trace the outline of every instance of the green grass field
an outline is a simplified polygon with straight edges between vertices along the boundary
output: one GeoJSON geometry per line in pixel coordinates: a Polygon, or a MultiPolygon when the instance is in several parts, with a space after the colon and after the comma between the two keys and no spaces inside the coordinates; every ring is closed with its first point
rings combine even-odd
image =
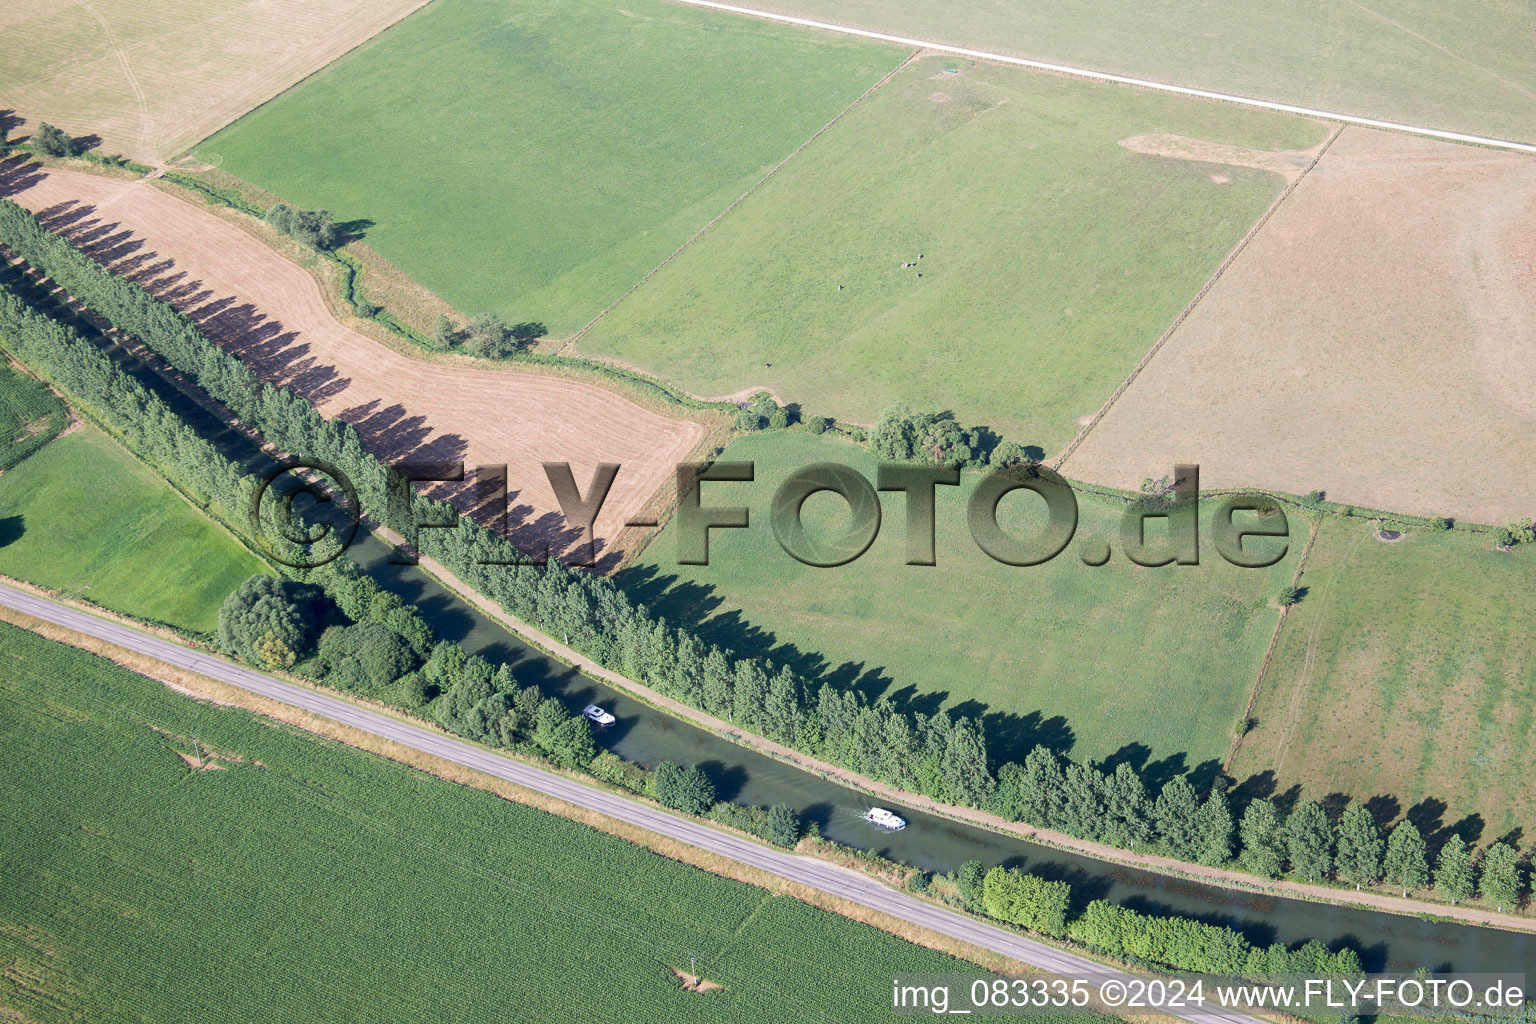
{"type": "MultiPolygon", "coordinates": [[[[833,570],[805,567],[779,549],[767,517],[773,490],[794,469],[824,460],[849,463],[874,480],[874,460],[852,444],[795,431],[746,437],[729,446],[722,458],[756,461],[756,482],[704,484],[705,505],[751,505],[751,529],[712,531],[709,566],[679,566],[671,526],[656,538],[620,583],[657,606],[672,624],[699,621],[707,638],[746,653],[769,653],[809,671],[824,666],[836,679],[858,679],[927,711],[940,704],[974,713],[986,709],[995,755],[1021,757],[1032,742],[1074,740],[1070,752],[1080,758],[1102,758],[1137,743],[1153,761],[1194,764],[1224,757],[1279,615],[1273,603],[1292,572],[1301,547],[1302,523],[1292,522],[1294,542],[1286,559],[1267,571],[1238,569],[1221,560],[1207,539],[1199,566],[1137,568],[1119,550],[1120,511],[1081,494],[1079,532],[1069,548],[1045,566],[1013,568],[992,561],[975,547],[965,522],[965,503],[975,476],[938,491],[936,567],[905,566],[905,510],[901,494],[883,494],[883,526],[873,546],[859,560],[833,570]],[[1114,558],[1099,569],[1082,564],[1080,546],[1094,538],[1114,544],[1114,558]]],[[[1020,493],[999,506],[1002,524],[1024,537],[1039,529],[1031,495],[1020,493]]],[[[835,495],[814,495],[805,506],[807,522],[841,524],[845,507],[835,495]]]]}
{"type": "Polygon", "coordinates": [[[571,333],[613,301],[897,63],[907,51],[646,0],[616,6],[594,0],[575,0],[551,6],[510,6],[490,0],[443,0],[424,9],[201,145],[201,156],[222,158],[222,169],[304,206],[329,208],[340,220],[371,219],[367,243],[414,278],[469,314],[491,311],[545,323],[554,337],[571,333]]]}
{"type": "Polygon", "coordinates": [[[27,1021],[218,1021],[222,1024],[320,1021],[872,1021],[889,1019],[891,973],[959,971],[968,965],[832,914],[661,857],[603,833],[224,707],[189,700],[107,662],[0,623],[0,775],[7,798],[0,802],[0,964],[0,1003],[27,1021]],[[668,968],[686,968],[696,952],[701,975],[725,987],[702,995],[681,991],[668,968]],[[194,770],[184,761],[195,736],[223,770],[194,770]]]}
{"type": "Polygon", "coordinates": [[[1106,0],[1067,4],[1038,0],[953,0],[942,5],[914,0],[764,0],[750,6],[862,28],[1117,73],[1163,82],[1389,120],[1536,142],[1536,64],[1529,59],[1536,15],[1525,0],[1478,0],[1450,5],[1429,0],[1384,0],[1345,4],[1313,0],[1268,7],[1162,0],[1128,5],[1106,0]]]}
{"type": "Polygon", "coordinates": [[[113,610],[189,630],[210,631],[216,627],[218,608],[224,597],[250,575],[264,571],[264,565],[151,472],[96,429],[89,427],[57,439],[0,478],[0,519],[8,543],[0,547],[0,573],[62,591],[113,610]]]}
{"type": "Polygon", "coordinates": [[[1525,771],[1536,751],[1536,640],[1523,614],[1536,551],[1496,552],[1488,534],[1411,532],[1400,543],[1383,543],[1357,521],[1325,520],[1302,575],[1307,595],[1287,618],[1256,707],[1257,729],[1242,742],[1233,770],[1239,778],[1271,770],[1284,788],[1298,782],[1312,799],[1340,791],[1362,801],[1381,794],[1396,797],[1404,811],[1426,800],[1444,804],[1446,825],[1478,813],[1486,826],[1481,840],[1488,842],[1536,817],[1536,807],[1525,771]]]}
{"type": "Polygon", "coordinates": [[[37,450],[64,427],[66,418],[63,408],[46,386],[35,379],[16,373],[6,362],[0,361],[0,472],[9,469],[37,450]]]}
{"type": "Polygon", "coordinates": [[[1275,172],[1132,153],[1117,142],[1135,135],[1165,133],[1266,150],[1312,147],[1327,134],[1317,122],[981,64],[927,58],[908,67],[800,155],[767,185],[586,335],[582,351],[624,359],[702,394],[722,394],[760,383],[811,412],[869,423],[897,399],[928,409],[953,409],[963,421],[988,424],[1016,440],[1058,451],[1105,400],[1285,184],[1275,172]]]}

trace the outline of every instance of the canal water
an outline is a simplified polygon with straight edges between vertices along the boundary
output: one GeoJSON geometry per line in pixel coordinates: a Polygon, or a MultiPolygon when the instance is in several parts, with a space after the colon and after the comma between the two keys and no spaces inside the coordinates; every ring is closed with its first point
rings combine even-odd
{"type": "Polygon", "coordinates": [[[360,534],[350,552],[379,582],[420,608],[440,634],[491,660],[509,662],[522,685],[537,683],[546,694],[560,697],[572,710],[596,702],[617,716],[616,725],[596,731],[599,744],[623,758],[649,766],[663,760],[699,765],[713,778],[720,798],[753,805],[787,804],[832,840],[931,871],[949,872],[968,859],[1019,867],[1071,883],[1076,904],[1101,898],[1151,913],[1172,913],[1234,928],[1256,944],[1296,943],[1315,938],[1333,947],[1344,943],[1359,950],[1367,969],[1536,973],[1536,936],[1242,892],[1101,862],[893,804],[881,803],[908,819],[908,828],[892,834],[876,828],[860,818],[872,801],[863,794],[737,744],[628,697],[529,646],[414,567],[391,564],[393,550],[377,538],[360,534]]]}

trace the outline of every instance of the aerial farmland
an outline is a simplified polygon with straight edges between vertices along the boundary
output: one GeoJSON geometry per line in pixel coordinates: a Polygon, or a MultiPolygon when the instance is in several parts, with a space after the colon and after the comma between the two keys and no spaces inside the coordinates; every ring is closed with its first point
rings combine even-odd
{"type": "Polygon", "coordinates": [[[0,547],[1,1019],[24,1021],[842,1021],[1021,1009],[1076,1024],[1128,1017],[1113,985],[1236,976],[1256,989],[1136,1012],[1244,1024],[1339,1015],[1274,994],[1343,977],[1534,973],[1531,628],[1522,607],[1535,546],[1536,14],[1513,0],[1305,3],[1261,10],[1211,3],[617,0],[17,2],[0,12],[0,547]]]}

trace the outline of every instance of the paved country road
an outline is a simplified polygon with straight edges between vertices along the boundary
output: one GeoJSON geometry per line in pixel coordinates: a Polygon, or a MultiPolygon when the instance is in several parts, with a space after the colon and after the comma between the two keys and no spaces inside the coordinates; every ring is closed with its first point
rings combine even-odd
{"type": "MultiPolygon", "coordinates": [[[[711,852],[1042,969],[1076,975],[1105,977],[1114,974],[1102,965],[964,915],[909,897],[861,874],[811,858],[772,849],[564,777],[500,757],[476,746],[379,714],[231,662],[52,601],[0,583],[0,605],[181,668],[189,670],[572,804],[711,852]]],[[[1175,1014],[1195,1024],[1260,1024],[1255,1019],[1232,1011],[1213,1009],[1175,1014]]]]}

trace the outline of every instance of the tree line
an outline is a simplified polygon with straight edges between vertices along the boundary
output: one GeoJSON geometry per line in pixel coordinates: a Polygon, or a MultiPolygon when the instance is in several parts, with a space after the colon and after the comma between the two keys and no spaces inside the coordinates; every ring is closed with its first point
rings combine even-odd
{"type": "MultiPolygon", "coordinates": [[[[1361,885],[1387,882],[1408,891],[1425,886],[1431,876],[1422,849],[1413,856],[1413,823],[1399,822],[1374,868],[1364,807],[1351,807],[1335,829],[1320,805],[1302,804],[1285,817],[1267,800],[1250,803],[1236,827],[1224,794],[1215,790],[1201,800],[1186,776],[1168,781],[1154,797],[1137,771],[1123,762],[1111,771],[1062,758],[1041,745],[1023,760],[993,767],[981,725],[968,715],[906,713],[884,697],[872,702],[859,692],[706,643],[635,603],[606,577],[566,568],[554,560],[535,565],[500,534],[454,514],[448,503],[421,495],[366,450],[352,425],[323,419],[309,403],[287,388],[260,384],[248,366],[210,341],[191,320],[138,285],[112,274],[9,200],[0,200],[0,240],[100,315],[156,352],[283,451],[332,462],[351,478],[363,507],[401,533],[413,522],[458,521],[457,528],[432,531],[432,553],[456,576],[510,612],[610,668],[713,716],[900,789],[1121,848],[1155,850],[1186,861],[1222,866],[1232,863],[1273,878],[1287,867],[1298,878],[1315,881],[1330,875],[1361,885]],[[389,502],[390,494],[409,493],[409,502],[389,502]]],[[[882,458],[959,458],[981,439],[951,432],[952,419],[899,412],[887,415],[890,438],[879,441],[882,458]]],[[[450,661],[422,674],[459,724],[472,729],[485,699],[482,668],[450,661]]],[[[1481,857],[1476,891],[1499,907],[1513,906],[1523,891],[1523,873],[1508,844],[1494,844],[1481,857]]],[[[170,438],[192,432],[141,397],[112,400],[146,413],[124,413],[119,429],[156,432],[155,462],[186,461],[170,438]]],[[[200,454],[188,469],[229,510],[244,508],[252,484],[238,469],[200,454]]],[[[1453,899],[1466,898],[1453,841],[1441,849],[1434,878],[1453,899]]],[[[328,656],[362,673],[364,658],[336,642],[328,656]]],[[[193,436],[186,439],[189,451],[212,450],[193,436]]]]}
{"type": "Polygon", "coordinates": [[[1149,915],[1102,900],[1091,901],[1078,916],[1072,916],[1071,884],[1000,866],[984,872],[980,861],[964,863],[951,877],[963,905],[972,911],[1049,936],[1069,938],[1097,951],[1137,963],[1166,966],[1207,973],[1234,974],[1360,974],[1363,970],[1357,951],[1345,947],[1333,953],[1315,939],[1293,950],[1280,943],[1258,948],[1233,929],[1175,915],[1149,915]]]}

